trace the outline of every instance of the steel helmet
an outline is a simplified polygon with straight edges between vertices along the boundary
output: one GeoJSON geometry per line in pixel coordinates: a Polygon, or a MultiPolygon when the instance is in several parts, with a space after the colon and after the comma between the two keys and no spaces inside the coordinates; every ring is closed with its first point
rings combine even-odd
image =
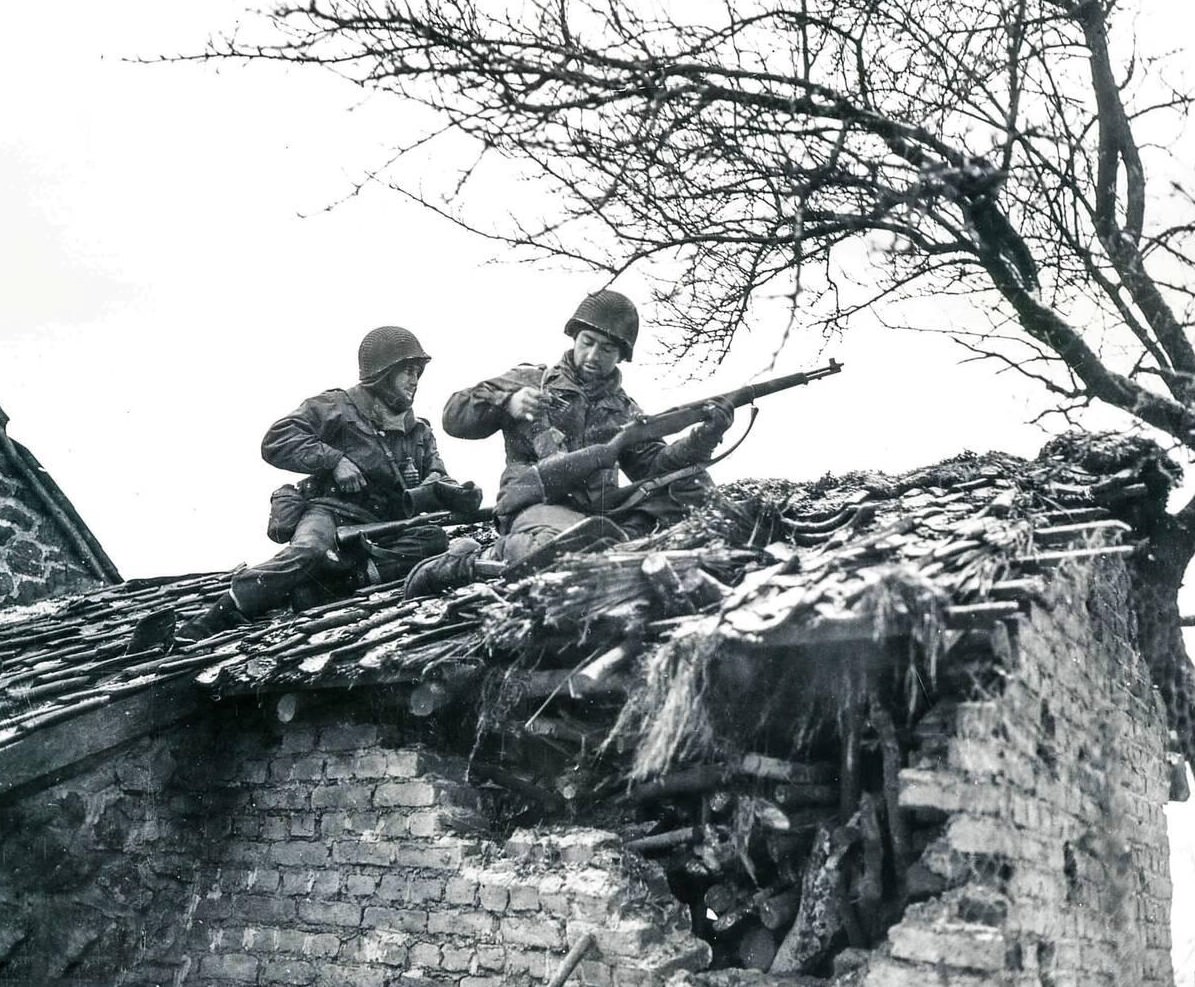
{"type": "Polygon", "coordinates": [[[639,317],[635,306],[624,294],[608,289],[603,289],[586,296],[566,325],[564,332],[574,338],[581,329],[591,329],[602,333],[617,341],[627,362],[631,361],[639,327],[639,317]]]}
{"type": "Polygon", "coordinates": [[[394,326],[383,326],[369,331],[362,340],[358,350],[359,380],[366,381],[376,378],[395,365],[410,360],[429,361],[430,357],[423,349],[415,335],[405,328],[394,326]]]}

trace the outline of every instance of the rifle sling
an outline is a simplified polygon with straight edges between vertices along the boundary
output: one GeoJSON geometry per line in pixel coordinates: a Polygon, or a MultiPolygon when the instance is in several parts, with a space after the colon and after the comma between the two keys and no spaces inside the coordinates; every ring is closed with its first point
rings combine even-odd
{"type": "Polygon", "coordinates": [[[759,411],[757,406],[751,404],[751,413],[747,428],[733,445],[712,459],[689,465],[656,477],[651,477],[628,485],[626,497],[620,505],[604,512],[608,516],[616,516],[632,509],[653,493],[679,480],[686,479],[720,462],[736,451],[749,434],[755,424],[759,411]]]}

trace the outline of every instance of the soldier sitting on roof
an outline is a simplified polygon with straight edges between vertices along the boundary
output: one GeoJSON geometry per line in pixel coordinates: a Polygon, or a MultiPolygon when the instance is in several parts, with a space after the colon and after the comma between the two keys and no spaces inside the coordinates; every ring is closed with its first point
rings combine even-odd
{"type": "MultiPolygon", "coordinates": [[[[283,486],[273,495],[269,532],[272,540],[290,543],[269,561],[234,573],[230,588],[208,611],[183,625],[175,636],[181,640],[200,640],[290,600],[300,609],[309,602],[353,588],[360,578],[360,560],[346,559],[336,548],[336,526],[341,523],[368,523],[406,518],[437,509],[467,514],[478,510],[483,492],[471,483],[459,484],[449,478],[428,421],[415,417],[412,407],[421,375],[430,358],[411,331],[386,325],[368,332],[358,350],[360,383],[345,390],[332,389],[304,401],[296,410],[271,426],[262,442],[263,459],[281,469],[308,474],[297,486],[283,486]]],[[[444,551],[448,544],[442,528],[424,524],[407,531],[370,560],[367,577],[372,581],[401,578],[418,561],[444,551]]]]}
{"type": "MultiPolygon", "coordinates": [[[[444,431],[457,438],[481,439],[502,431],[507,463],[501,479],[496,511],[501,538],[483,555],[513,565],[552,542],[562,550],[577,551],[642,535],[678,521],[712,484],[702,468],[733,421],[733,407],[726,401],[710,402],[707,419],[676,442],[648,441],[625,450],[616,462],[579,463],[559,471],[543,461],[557,453],[578,451],[608,441],[621,427],[642,413],[622,388],[618,363],[631,360],[640,322],[634,303],[614,290],[602,290],[586,297],[563,329],[574,343],[555,366],[525,364],[450,397],[443,414],[444,431]],[[662,486],[626,511],[618,481],[619,469],[634,482],[683,470],[688,474],[662,486]]],[[[419,563],[407,579],[406,596],[423,596],[473,580],[480,547],[470,539],[457,539],[445,555],[419,563]]]]}

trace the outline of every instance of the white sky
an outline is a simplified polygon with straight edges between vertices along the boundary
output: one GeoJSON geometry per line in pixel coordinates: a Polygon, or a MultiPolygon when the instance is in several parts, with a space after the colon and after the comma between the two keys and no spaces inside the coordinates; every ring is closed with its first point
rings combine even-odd
{"type": "MultiPolygon", "coordinates": [[[[257,447],[265,427],[311,393],[354,382],[356,346],[365,330],[393,322],[414,329],[433,356],[416,408],[436,425],[447,394],[522,361],[552,361],[566,348],[561,326],[581,296],[600,284],[591,276],[493,261],[492,248],[386,191],[374,188],[326,212],[404,131],[403,111],[326,74],[288,72],[277,66],[139,65],[121,59],[200,49],[209,33],[231,26],[244,5],[236,0],[181,4],[151,0],[58,0],[51,15],[34,4],[6,4],[0,45],[0,365],[0,404],[12,418],[8,432],[41,458],[126,577],[224,569],[265,558],[276,549],[264,536],[269,491],[288,477],[261,463],[257,447]]],[[[754,431],[717,477],[776,475],[802,480],[853,469],[904,470],[968,449],[1034,455],[1046,436],[1028,421],[1040,396],[985,366],[958,365],[965,353],[931,337],[863,331],[821,352],[810,345],[783,353],[774,372],[790,372],[838,357],[844,374],[765,400],[754,431]]],[[[648,411],[736,386],[767,366],[775,339],[747,340],[716,379],[683,387],[649,352],[626,369],[627,389],[648,411]]],[[[454,476],[479,481],[491,496],[501,461],[500,440],[471,444],[442,437],[442,450],[454,476]]],[[[1180,985],[1195,985],[1195,949],[1189,949],[1180,985]]],[[[925,325],[944,325],[950,311],[930,303],[925,325]]],[[[1182,879],[1183,914],[1192,914],[1190,879],[1182,879]]],[[[653,313],[641,305],[648,340],[653,313]]],[[[1169,15],[1175,0],[1152,4],[1169,15]]]]}

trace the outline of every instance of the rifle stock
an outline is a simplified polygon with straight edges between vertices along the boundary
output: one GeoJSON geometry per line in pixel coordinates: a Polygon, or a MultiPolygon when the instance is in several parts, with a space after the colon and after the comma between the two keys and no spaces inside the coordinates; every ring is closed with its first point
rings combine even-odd
{"type": "Polygon", "coordinates": [[[752,403],[759,398],[840,372],[843,365],[832,358],[828,365],[747,385],[711,398],[686,403],[656,414],[643,416],[626,424],[609,441],[592,445],[575,451],[549,456],[506,485],[500,494],[495,510],[497,514],[508,516],[536,503],[551,499],[553,493],[580,482],[597,469],[614,465],[624,450],[644,442],[659,440],[706,419],[705,407],[711,400],[725,400],[736,408],[752,403]]]}

